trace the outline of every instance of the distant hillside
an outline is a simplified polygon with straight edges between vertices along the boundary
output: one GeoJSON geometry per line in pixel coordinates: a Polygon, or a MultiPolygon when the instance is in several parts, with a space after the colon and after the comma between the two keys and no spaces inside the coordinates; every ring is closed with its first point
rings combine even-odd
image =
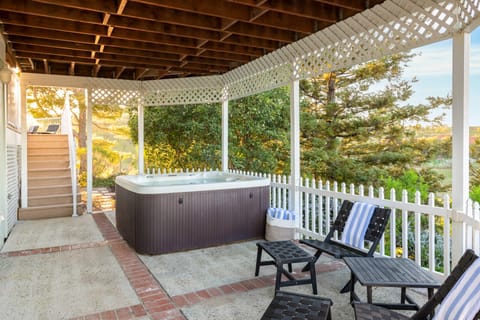
{"type": "MultiPolygon", "coordinates": [[[[437,137],[438,139],[442,139],[446,138],[451,137],[452,132],[452,128],[448,126],[434,126],[430,127],[416,127],[416,130],[419,137],[424,138],[428,138],[437,137]]],[[[470,126],[470,143],[474,143],[475,138],[480,138],[480,126],[470,126]]]]}

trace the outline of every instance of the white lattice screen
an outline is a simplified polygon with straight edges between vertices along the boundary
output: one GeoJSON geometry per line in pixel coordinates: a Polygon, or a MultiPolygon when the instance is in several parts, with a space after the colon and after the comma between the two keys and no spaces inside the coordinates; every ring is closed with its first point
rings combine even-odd
{"type": "MultiPolygon", "coordinates": [[[[218,102],[226,98],[235,99],[289,84],[292,79],[304,79],[341,68],[348,67],[393,53],[404,51],[448,38],[459,29],[479,24],[480,0],[386,0],[385,2],[262,57],[220,76],[216,76],[148,81],[133,81],[92,78],[84,78],[78,83],[84,83],[86,88],[91,88],[89,97],[92,104],[119,104],[134,105],[141,102],[144,106],[184,104],[207,102],[218,102]]],[[[48,81],[43,76],[28,75],[26,85],[51,85],[53,75],[49,75],[48,81]]],[[[66,80],[59,77],[58,84],[66,80]]]]}

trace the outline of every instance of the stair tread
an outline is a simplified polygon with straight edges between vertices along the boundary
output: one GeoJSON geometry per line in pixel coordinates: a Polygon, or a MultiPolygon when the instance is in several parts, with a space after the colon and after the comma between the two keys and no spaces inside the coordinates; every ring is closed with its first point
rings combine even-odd
{"type": "MultiPolygon", "coordinates": [[[[50,205],[34,206],[30,206],[26,208],[22,208],[20,209],[27,210],[42,209],[55,208],[72,207],[73,205],[73,203],[68,203],[64,204],[54,204],[50,205]]],[[[79,204],[80,203],[77,203],[77,207],[79,204]]]]}
{"type": "Polygon", "coordinates": [[[48,177],[30,177],[27,179],[32,180],[43,180],[54,179],[65,178],[69,178],[72,176],[70,175],[58,175],[60,176],[48,177]]]}
{"type": "Polygon", "coordinates": [[[29,186],[28,188],[29,192],[31,190],[43,189],[48,188],[58,188],[71,187],[71,184],[65,184],[61,185],[53,185],[35,186],[29,186]]]}
{"type": "MultiPolygon", "coordinates": [[[[30,196],[28,197],[30,201],[31,200],[34,199],[34,200],[39,199],[53,198],[60,197],[73,197],[73,194],[71,193],[63,193],[61,194],[56,194],[42,195],[30,196]]],[[[79,196],[82,194],[78,193],[77,196],[79,196]]]]}
{"type": "Polygon", "coordinates": [[[56,167],[54,168],[38,168],[28,169],[28,172],[34,172],[49,171],[53,171],[66,170],[70,170],[70,168],[68,167],[56,167]]]}

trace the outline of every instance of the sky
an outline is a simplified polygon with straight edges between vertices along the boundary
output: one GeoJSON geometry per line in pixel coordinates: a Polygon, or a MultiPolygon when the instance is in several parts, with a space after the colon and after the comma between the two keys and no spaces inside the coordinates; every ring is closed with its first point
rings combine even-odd
{"type": "MultiPolygon", "coordinates": [[[[409,102],[413,104],[426,103],[425,98],[429,96],[445,96],[452,93],[452,39],[447,40],[412,50],[413,53],[419,53],[419,55],[415,56],[406,69],[404,75],[405,79],[410,79],[415,76],[419,82],[413,84],[414,93],[409,102]]],[[[471,34],[470,71],[469,120],[470,126],[480,126],[480,27],[471,34]]],[[[446,113],[445,124],[451,126],[451,110],[440,109],[437,114],[446,113]]]]}

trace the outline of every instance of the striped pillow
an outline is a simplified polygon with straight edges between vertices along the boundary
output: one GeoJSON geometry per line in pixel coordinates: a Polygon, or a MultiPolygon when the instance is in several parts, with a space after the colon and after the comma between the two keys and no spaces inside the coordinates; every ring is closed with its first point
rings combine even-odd
{"type": "Polygon", "coordinates": [[[296,215],[294,211],[287,210],[282,208],[269,208],[268,211],[268,215],[272,217],[273,218],[284,220],[296,220],[296,215]]]}
{"type": "Polygon", "coordinates": [[[453,320],[459,320],[457,319],[467,320],[474,319],[475,315],[480,311],[480,258],[477,258],[461,277],[447,295],[438,308],[433,319],[440,320],[440,319],[453,320]]]}
{"type": "Polygon", "coordinates": [[[364,248],[364,240],[365,234],[371,219],[376,206],[371,204],[359,202],[355,202],[349,214],[347,221],[346,221],[344,230],[342,234],[341,240],[348,245],[362,249],[364,248]]]}

